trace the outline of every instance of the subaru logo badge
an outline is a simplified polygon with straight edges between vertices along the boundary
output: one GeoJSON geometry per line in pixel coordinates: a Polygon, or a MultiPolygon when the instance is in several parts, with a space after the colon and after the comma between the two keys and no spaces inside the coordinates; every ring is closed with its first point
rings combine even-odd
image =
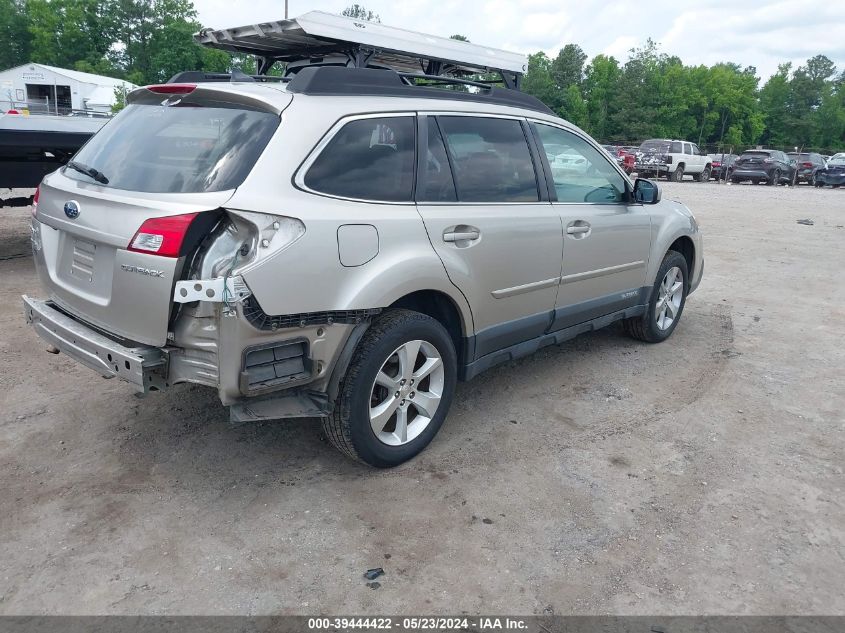
{"type": "Polygon", "coordinates": [[[70,219],[76,219],[80,215],[80,211],[78,203],[72,200],[68,201],[64,204],[64,212],[66,216],[70,219]]]}

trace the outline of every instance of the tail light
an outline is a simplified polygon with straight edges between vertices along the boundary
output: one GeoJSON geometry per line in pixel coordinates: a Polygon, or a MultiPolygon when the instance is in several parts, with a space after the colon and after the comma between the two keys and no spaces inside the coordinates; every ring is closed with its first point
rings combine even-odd
{"type": "Polygon", "coordinates": [[[129,251],[145,253],[174,258],[179,257],[182,244],[192,222],[199,213],[191,213],[167,217],[153,218],[145,221],[136,233],[128,247],[129,251]]]}
{"type": "Polygon", "coordinates": [[[35,193],[33,196],[31,207],[31,213],[34,218],[36,215],[37,209],[40,193],[40,184],[36,189],[35,193]]]}
{"type": "Polygon", "coordinates": [[[814,165],[810,162],[804,162],[803,161],[802,166],[808,168],[812,168],[813,166],[814,165]]]}

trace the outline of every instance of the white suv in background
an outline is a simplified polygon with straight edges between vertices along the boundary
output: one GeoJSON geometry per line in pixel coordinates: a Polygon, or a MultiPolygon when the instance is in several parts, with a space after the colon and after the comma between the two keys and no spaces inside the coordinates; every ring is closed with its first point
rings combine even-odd
{"type": "Polygon", "coordinates": [[[652,139],[643,142],[636,154],[636,170],[639,176],[644,178],[665,176],[668,180],[680,182],[685,175],[691,175],[700,182],[709,182],[712,170],[711,158],[699,149],[697,145],[686,141],[663,139],[652,139]]]}

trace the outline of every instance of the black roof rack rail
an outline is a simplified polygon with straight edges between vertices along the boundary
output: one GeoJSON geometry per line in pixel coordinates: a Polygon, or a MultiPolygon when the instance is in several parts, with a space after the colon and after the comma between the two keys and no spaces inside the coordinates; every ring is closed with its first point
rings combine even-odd
{"type": "Polygon", "coordinates": [[[425,75],[410,73],[401,73],[391,70],[329,66],[303,67],[288,84],[287,89],[290,93],[309,95],[338,96],[387,96],[482,102],[528,109],[548,114],[555,114],[551,109],[535,97],[519,91],[490,85],[486,83],[436,75],[425,75]],[[466,92],[436,88],[432,84],[450,84],[465,85],[478,88],[479,92],[466,92]],[[417,79],[431,82],[428,86],[415,84],[417,79]]]}
{"type": "Polygon", "coordinates": [[[169,79],[167,83],[202,83],[217,82],[221,83],[228,82],[287,82],[291,78],[268,75],[248,75],[236,69],[231,73],[212,73],[201,71],[183,71],[178,73],[169,79]]]}

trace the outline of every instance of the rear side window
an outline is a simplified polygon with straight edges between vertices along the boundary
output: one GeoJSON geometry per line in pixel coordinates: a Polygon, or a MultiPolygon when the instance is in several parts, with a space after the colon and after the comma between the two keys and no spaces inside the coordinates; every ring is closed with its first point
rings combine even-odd
{"type": "Polygon", "coordinates": [[[682,143],[678,142],[673,142],[672,144],[671,142],[670,152],[672,153],[676,153],[680,154],[684,152],[683,151],[682,143]]]}
{"type": "Polygon", "coordinates": [[[315,192],[347,198],[389,202],[410,202],[413,198],[413,190],[415,155],[415,118],[411,116],[360,119],[346,123],[324,148],[308,170],[304,178],[304,185],[315,192]]]}
{"type": "Polygon", "coordinates": [[[417,199],[421,201],[434,202],[453,202],[457,200],[455,185],[445,147],[436,119],[428,117],[427,124],[427,132],[428,140],[422,181],[418,185],[417,199]]]}
{"type": "MultiPolygon", "coordinates": [[[[129,105],[89,141],[73,158],[74,162],[98,170],[109,181],[102,186],[118,189],[152,193],[193,193],[234,189],[243,182],[279,125],[280,116],[268,112],[245,109],[215,102],[205,102],[202,106],[184,105],[129,105]]],[[[66,167],[64,174],[69,178],[86,181],[92,180],[86,175],[66,167]]]]}
{"type": "Polygon", "coordinates": [[[437,118],[451,159],[459,201],[465,202],[531,202],[539,200],[538,186],[530,151],[520,122],[516,120],[480,117],[443,116],[437,118]]]}

